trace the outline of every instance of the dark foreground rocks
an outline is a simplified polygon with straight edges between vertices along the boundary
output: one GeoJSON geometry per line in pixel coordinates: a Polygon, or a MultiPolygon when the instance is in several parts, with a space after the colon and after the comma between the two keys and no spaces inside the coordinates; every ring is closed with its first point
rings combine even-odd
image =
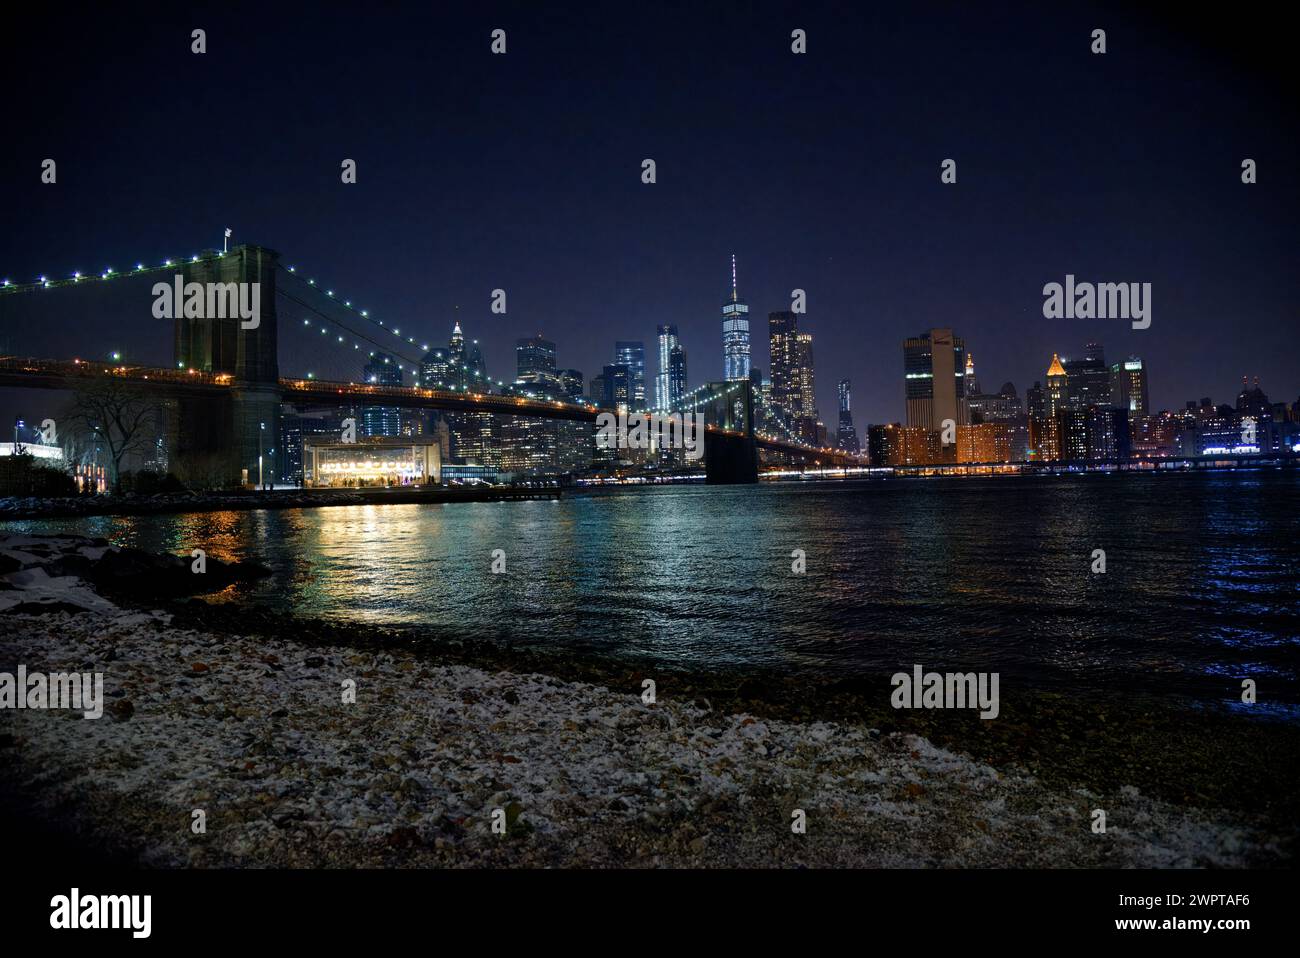
{"type": "Polygon", "coordinates": [[[0,536],[0,610],[28,612],[57,611],[105,611],[113,608],[112,598],[130,599],[153,603],[165,599],[217,592],[234,584],[257,581],[270,575],[272,570],[254,561],[228,563],[211,556],[191,557],[152,554],[139,549],[113,547],[105,539],[68,535],[10,535],[0,536]]]}

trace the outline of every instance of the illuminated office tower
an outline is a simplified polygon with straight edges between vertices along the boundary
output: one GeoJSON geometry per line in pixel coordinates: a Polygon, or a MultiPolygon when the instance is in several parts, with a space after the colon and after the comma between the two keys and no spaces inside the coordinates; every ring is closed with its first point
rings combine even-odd
{"type": "Polygon", "coordinates": [[[769,313],[769,339],[771,359],[771,398],[774,405],[789,418],[791,427],[801,438],[810,443],[818,442],[818,416],[815,399],[815,378],[811,334],[798,330],[798,316],[790,310],[769,313]]]}
{"type": "Polygon", "coordinates": [[[562,369],[557,374],[561,392],[571,401],[581,400],[585,386],[585,381],[581,371],[573,369],[562,369]]]}
{"type": "Polygon", "coordinates": [[[687,357],[685,349],[678,343],[671,351],[669,358],[668,392],[667,396],[669,406],[676,404],[684,397],[687,391],[687,357]]]}
{"type": "Polygon", "coordinates": [[[907,425],[941,431],[945,419],[958,424],[965,424],[967,420],[965,396],[965,349],[963,339],[954,336],[951,329],[933,329],[904,341],[905,392],[907,425]]]}
{"type": "Polygon", "coordinates": [[[543,374],[554,375],[556,368],[556,344],[539,336],[518,339],[516,347],[517,369],[517,377],[522,378],[530,375],[543,374]]]}
{"type": "Polygon", "coordinates": [[[1125,410],[1130,419],[1137,419],[1149,415],[1148,381],[1144,360],[1137,357],[1130,357],[1122,363],[1116,363],[1111,366],[1111,406],[1125,410]]]}
{"type": "Polygon", "coordinates": [[[454,326],[449,345],[449,357],[452,363],[458,365],[464,362],[464,337],[458,319],[454,321],[454,326]]]}
{"type": "Polygon", "coordinates": [[[860,450],[860,446],[853,420],[851,410],[851,383],[849,379],[841,379],[837,385],[839,412],[837,439],[837,448],[857,454],[860,450]]]}
{"type": "Polygon", "coordinates": [[[449,350],[444,347],[433,347],[422,358],[420,366],[420,386],[427,389],[446,389],[449,384],[450,356],[449,350]]]}
{"type": "Polygon", "coordinates": [[[622,414],[629,411],[632,392],[632,379],[631,372],[625,364],[612,364],[604,366],[599,377],[603,394],[598,401],[602,408],[622,414]]]}
{"type": "Polygon", "coordinates": [[[1058,354],[1054,353],[1052,361],[1046,374],[1046,417],[1051,418],[1067,406],[1069,399],[1069,381],[1067,372],[1061,362],[1058,354]]]}
{"type": "Polygon", "coordinates": [[[655,385],[654,403],[657,410],[665,410],[670,407],[672,400],[670,382],[672,352],[680,344],[676,325],[658,325],[657,332],[658,364],[655,385]]]}
{"type": "Polygon", "coordinates": [[[463,361],[466,385],[475,386],[479,392],[491,392],[487,375],[486,365],[477,339],[474,339],[464,347],[463,361]]]}
{"type": "MultiPolygon", "coordinates": [[[[360,434],[367,437],[388,436],[397,436],[401,434],[401,415],[399,407],[376,406],[366,406],[362,409],[360,434]]],[[[403,384],[402,372],[400,366],[391,356],[377,352],[363,368],[363,382],[369,384],[399,386],[403,384]]]]}
{"type": "Polygon", "coordinates": [[[628,367],[629,377],[630,403],[633,410],[640,411],[646,408],[644,343],[639,341],[617,341],[615,345],[614,365],[622,365],[628,367]]]}
{"type": "Polygon", "coordinates": [[[972,355],[967,352],[966,357],[964,380],[964,390],[963,395],[968,398],[980,394],[979,384],[976,377],[974,364],[972,355]]]}
{"type": "Polygon", "coordinates": [[[738,295],[736,275],[736,257],[732,254],[732,287],[730,297],[722,304],[723,330],[724,378],[728,381],[743,380],[749,378],[750,362],[750,343],[748,306],[738,295]]]}
{"type": "Polygon", "coordinates": [[[1110,368],[1105,364],[1103,347],[1094,341],[1086,344],[1083,359],[1064,360],[1063,365],[1067,375],[1068,406],[1082,411],[1093,407],[1108,408],[1112,403],[1112,380],[1110,368]]]}

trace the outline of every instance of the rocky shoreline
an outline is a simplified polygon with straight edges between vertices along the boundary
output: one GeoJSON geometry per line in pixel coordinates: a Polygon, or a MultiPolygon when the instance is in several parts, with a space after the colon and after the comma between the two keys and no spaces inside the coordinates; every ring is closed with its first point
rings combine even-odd
{"type": "Polygon", "coordinates": [[[657,702],[642,701],[643,674],[625,666],[507,649],[417,642],[401,632],[373,634],[361,642],[343,626],[298,621],[195,600],[153,609],[65,583],[65,595],[102,602],[89,611],[8,612],[0,644],[0,670],[103,672],[108,703],[103,718],[91,721],[66,711],[31,709],[0,713],[4,804],[39,826],[73,836],[102,854],[157,867],[289,866],[760,867],[1232,867],[1289,865],[1295,843],[1295,732],[1290,726],[1211,715],[1185,717],[1180,727],[1145,707],[1080,716],[1079,704],[1043,698],[984,723],[880,711],[873,696],[844,683],[783,684],[778,676],[716,677],[656,673],[657,702]],[[1106,810],[1107,833],[1092,832],[1091,810],[1106,810]],[[806,834],[790,830],[796,809],[806,815],[806,834]],[[491,830],[496,810],[507,824],[504,836],[491,830]],[[192,830],[196,810],[204,814],[204,832],[192,830]]]}

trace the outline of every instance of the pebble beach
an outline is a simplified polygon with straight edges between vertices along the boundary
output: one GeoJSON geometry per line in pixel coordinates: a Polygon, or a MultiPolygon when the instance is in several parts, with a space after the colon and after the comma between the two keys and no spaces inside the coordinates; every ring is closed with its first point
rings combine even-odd
{"type": "Polygon", "coordinates": [[[68,536],[39,543],[9,538],[0,553],[22,567],[6,573],[0,671],[104,673],[104,717],[90,720],[71,710],[25,709],[0,712],[0,752],[7,805],[33,821],[77,836],[87,847],[153,867],[1158,867],[1234,867],[1286,864],[1292,835],[1247,811],[1173,803],[1126,782],[1104,791],[1042,778],[1015,763],[994,764],[913,733],[837,717],[792,720],[677,691],[671,676],[660,680],[654,703],[643,701],[641,682],[592,682],[488,662],[451,661],[430,647],[341,647],[202,625],[202,614],[124,606],[98,594],[78,577],[43,574],[58,555],[106,547],[68,536]],[[1093,809],[1105,809],[1106,832],[1093,831],[1093,809]]]}

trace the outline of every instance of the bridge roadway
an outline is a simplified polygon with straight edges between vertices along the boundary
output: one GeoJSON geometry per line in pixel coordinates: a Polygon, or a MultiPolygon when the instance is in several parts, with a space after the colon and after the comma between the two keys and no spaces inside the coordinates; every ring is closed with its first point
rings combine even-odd
{"type": "MultiPolygon", "coordinates": [[[[367,404],[471,413],[489,413],[594,423],[601,410],[591,405],[521,397],[387,385],[281,377],[277,383],[284,402],[296,405],[338,406],[362,401],[367,404]]],[[[229,395],[241,385],[231,375],[210,373],[192,369],[152,367],[76,359],[58,360],[0,356],[0,387],[74,389],[80,384],[102,381],[128,382],[169,398],[229,395]]],[[[759,448],[791,455],[822,465],[866,465],[866,459],[829,449],[817,449],[759,434],[752,438],[759,448]]],[[[746,439],[743,432],[706,424],[706,432],[733,439],[746,439]]]]}

